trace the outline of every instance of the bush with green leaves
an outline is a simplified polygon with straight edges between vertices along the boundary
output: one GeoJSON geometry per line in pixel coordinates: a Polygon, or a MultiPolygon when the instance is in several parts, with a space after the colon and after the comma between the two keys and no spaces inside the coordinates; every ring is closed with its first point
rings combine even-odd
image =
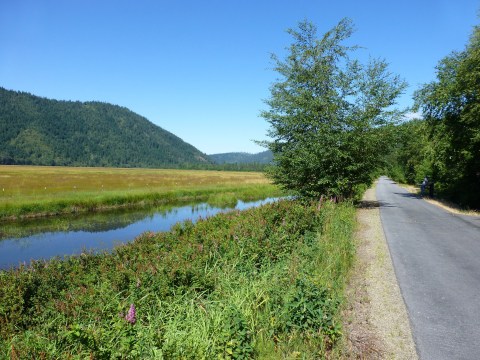
{"type": "Polygon", "coordinates": [[[321,328],[324,333],[331,333],[335,332],[334,315],[338,306],[338,301],[332,299],[329,291],[325,288],[321,288],[309,280],[300,278],[296,282],[295,293],[292,299],[286,305],[287,315],[286,330],[296,329],[302,331],[316,331],[321,328]]]}

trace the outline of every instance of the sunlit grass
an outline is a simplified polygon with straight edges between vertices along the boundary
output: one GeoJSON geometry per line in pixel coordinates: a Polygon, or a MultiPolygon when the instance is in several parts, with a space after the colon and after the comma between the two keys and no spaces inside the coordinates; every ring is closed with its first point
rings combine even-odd
{"type": "Polygon", "coordinates": [[[189,201],[210,201],[215,204],[233,202],[235,198],[246,200],[251,200],[269,196],[277,196],[281,194],[279,190],[269,182],[263,173],[247,172],[232,172],[188,170],[93,168],[14,166],[0,166],[0,218],[26,216],[60,214],[76,212],[95,211],[111,208],[166,204],[189,201]]]}
{"type": "Polygon", "coordinates": [[[133,359],[144,358],[199,359],[254,358],[265,359],[308,359],[337,358],[335,346],[341,334],[339,308],[345,282],[354,254],[352,237],[355,221],[355,210],[351,204],[313,203],[307,204],[291,200],[285,200],[242,212],[231,212],[198,221],[178,224],[169,232],[144,233],[131,243],[117,247],[112,253],[83,255],[62,260],[41,261],[0,273],[0,358],[58,358],[133,359]],[[135,324],[126,321],[125,314],[133,303],[136,309],[135,324]]]}

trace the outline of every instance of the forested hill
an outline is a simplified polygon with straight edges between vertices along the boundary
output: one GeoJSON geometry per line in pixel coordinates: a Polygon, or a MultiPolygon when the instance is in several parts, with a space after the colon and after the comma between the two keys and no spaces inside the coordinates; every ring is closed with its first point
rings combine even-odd
{"type": "Polygon", "coordinates": [[[12,91],[0,87],[0,164],[58,165],[81,166],[141,167],[155,167],[209,163],[210,159],[194,147],[171,133],[155,125],[143,117],[123,107],[101,102],[77,102],[52,100],[35,96],[27,93],[12,91]]]}
{"type": "Polygon", "coordinates": [[[269,150],[255,154],[246,153],[242,152],[236,152],[216,154],[209,155],[214,162],[218,164],[223,164],[225,163],[230,164],[234,164],[251,163],[266,164],[271,163],[273,159],[272,151],[269,150]]]}

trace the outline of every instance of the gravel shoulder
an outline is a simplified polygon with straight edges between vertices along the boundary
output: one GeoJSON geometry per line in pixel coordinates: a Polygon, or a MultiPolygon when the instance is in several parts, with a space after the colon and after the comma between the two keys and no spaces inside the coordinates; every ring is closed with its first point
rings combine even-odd
{"type": "Polygon", "coordinates": [[[418,359],[406,309],[397,281],[383,229],[380,217],[379,207],[375,194],[375,187],[371,187],[365,194],[357,213],[357,228],[356,237],[357,257],[346,292],[347,296],[346,306],[343,312],[345,321],[344,326],[344,346],[345,350],[344,359],[418,359]]]}

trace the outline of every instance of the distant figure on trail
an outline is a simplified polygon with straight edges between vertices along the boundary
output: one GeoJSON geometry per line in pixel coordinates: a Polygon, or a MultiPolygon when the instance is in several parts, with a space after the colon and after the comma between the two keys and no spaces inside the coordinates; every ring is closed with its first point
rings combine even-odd
{"type": "Polygon", "coordinates": [[[428,185],[428,178],[426,175],[425,177],[421,184],[421,195],[423,196],[425,194],[425,190],[428,185]]]}

